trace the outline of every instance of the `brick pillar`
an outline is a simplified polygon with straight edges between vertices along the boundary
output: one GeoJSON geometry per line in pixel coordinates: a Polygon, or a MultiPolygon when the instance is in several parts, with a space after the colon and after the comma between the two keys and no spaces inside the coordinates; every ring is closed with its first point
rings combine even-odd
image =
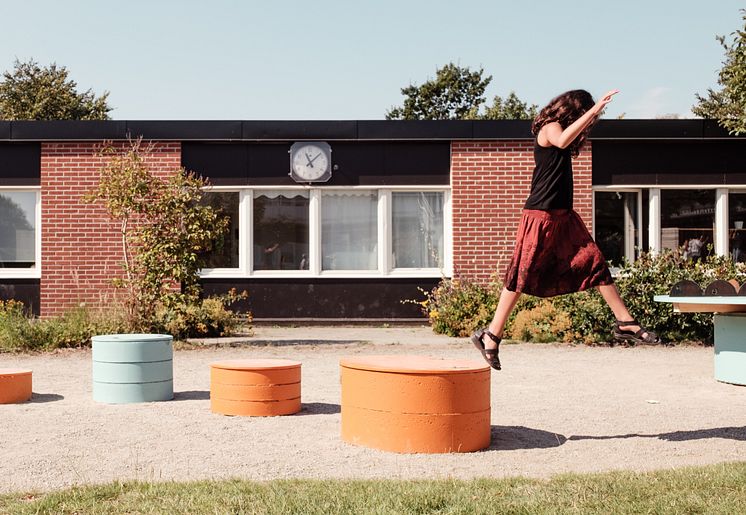
{"type": "MultiPolygon", "coordinates": [[[[97,186],[104,160],[97,155],[102,142],[60,143],[41,143],[41,174],[42,246],[40,293],[40,314],[45,317],[58,315],[68,308],[79,304],[100,305],[114,299],[116,292],[111,283],[113,278],[122,276],[122,264],[121,237],[118,224],[112,221],[100,203],[92,204],[82,203],[82,197],[97,186]]],[[[179,168],[181,159],[180,142],[162,142],[157,144],[149,162],[154,173],[169,173],[179,168]]],[[[120,142],[113,144],[119,148],[126,148],[128,144],[120,142]]]]}
{"type": "MultiPolygon", "coordinates": [[[[486,284],[495,273],[501,279],[513,251],[515,235],[523,206],[530,190],[531,178],[534,166],[532,141],[472,141],[470,142],[452,142],[451,175],[453,215],[454,276],[468,278],[486,284]]],[[[591,230],[592,216],[591,163],[591,144],[587,143],[580,156],[573,161],[574,183],[574,207],[591,230]]]]}

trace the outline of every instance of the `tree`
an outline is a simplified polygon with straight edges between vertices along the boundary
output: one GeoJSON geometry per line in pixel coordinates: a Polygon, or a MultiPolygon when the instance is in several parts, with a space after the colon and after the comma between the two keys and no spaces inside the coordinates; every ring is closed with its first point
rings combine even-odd
{"type": "Polygon", "coordinates": [[[717,119],[721,126],[736,135],[746,133],[746,10],[741,10],[744,23],[744,28],[733,33],[733,41],[729,44],[724,36],[716,37],[725,50],[725,60],[717,78],[721,89],[717,91],[709,88],[707,97],[696,96],[698,103],[692,108],[692,112],[698,116],[717,119]]]}
{"type": "Polygon", "coordinates": [[[485,114],[480,114],[480,108],[485,102],[484,92],[492,80],[492,76],[483,77],[484,70],[472,71],[468,68],[450,63],[436,70],[436,78],[425,82],[420,87],[412,84],[400,90],[405,97],[403,106],[393,108],[386,113],[386,119],[421,120],[469,119],[530,119],[536,116],[537,106],[524,104],[513,91],[505,100],[498,96],[494,97],[493,105],[487,108],[485,114]]]}
{"type": "Polygon", "coordinates": [[[487,108],[485,112],[481,117],[483,119],[495,120],[504,119],[528,119],[532,120],[538,115],[538,106],[534,104],[529,105],[518,98],[515,92],[511,91],[507,98],[504,100],[499,96],[494,96],[493,105],[487,108]]]}
{"type": "Polygon", "coordinates": [[[110,216],[119,222],[123,263],[125,277],[113,282],[126,292],[126,306],[130,324],[138,330],[150,330],[156,323],[156,313],[159,308],[196,305],[200,297],[199,272],[205,261],[205,254],[216,247],[227,230],[229,219],[200,201],[208,181],[182,169],[176,171],[164,179],[154,176],[149,167],[148,158],[153,152],[153,145],[143,146],[140,139],[130,143],[130,147],[122,152],[108,145],[101,153],[107,160],[102,169],[98,187],[83,199],[89,202],[102,201],[110,216]],[[181,285],[181,291],[173,289],[177,285],[181,285]]]}
{"type": "Polygon", "coordinates": [[[436,78],[418,86],[411,84],[407,87],[400,89],[405,98],[403,107],[395,107],[386,113],[386,119],[421,120],[468,119],[476,118],[479,107],[484,101],[484,92],[492,77],[482,78],[483,69],[473,72],[467,67],[461,67],[450,63],[436,71],[436,78]]]}
{"type": "Polygon", "coordinates": [[[32,59],[25,63],[15,59],[13,72],[3,72],[3,78],[0,82],[0,119],[5,120],[104,120],[109,118],[108,114],[111,109],[106,102],[109,92],[97,97],[90,89],[81,93],[77,92],[77,83],[70,78],[66,67],[59,67],[54,63],[47,67],[42,67],[32,59]]]}

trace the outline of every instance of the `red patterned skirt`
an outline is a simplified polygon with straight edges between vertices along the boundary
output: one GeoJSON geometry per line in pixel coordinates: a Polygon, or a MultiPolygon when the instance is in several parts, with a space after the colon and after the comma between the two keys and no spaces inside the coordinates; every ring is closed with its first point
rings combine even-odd
{"type": "Polygon", "coordinates": [[[614,284],[604,257],[577,213],[573,210],[564,209],[544,211],[524,209],[517,235],[517,240],[512,259],[504,278],[504,287],[511,291],[520,292],[540,297],[548,297],[582,291],[596,286],[614,284]]]}

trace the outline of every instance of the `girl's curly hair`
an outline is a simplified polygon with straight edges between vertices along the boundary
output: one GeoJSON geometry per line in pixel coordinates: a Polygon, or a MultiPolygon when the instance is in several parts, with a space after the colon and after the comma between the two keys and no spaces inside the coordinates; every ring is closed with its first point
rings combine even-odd
{"type": "MultiPolygon", "coordinates": [[[[543,126],[551,122],[558,122],[564,130],[566,128],[582,116],[586,112],[594,106],[595,102],[591,94],[585,90],[570,90],[556,97],[552,100],[542,109],[534,120],[531,127],[532,132],[536,137],[543,126]]],[[[586,140],[588,133],[597,120],[597,116],[578,136],[569,146],[570,152],[572,157],[577,157],[586,140]]]]}

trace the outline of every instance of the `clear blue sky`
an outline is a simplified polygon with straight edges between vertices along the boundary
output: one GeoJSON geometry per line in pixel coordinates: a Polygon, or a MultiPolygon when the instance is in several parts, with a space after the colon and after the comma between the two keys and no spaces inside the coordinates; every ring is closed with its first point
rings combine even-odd
{"type": "Polygon", "coordinates": [[[571,88],[586,88],[597,97],[611,87],[622,90],[606,112],[611,118],[625,112],[627,118],[647,118],[673,113],[688,118],[696,94],[715,86],[724,53],[714,36],[727,35],[743,26],[739,9],[745,7],[743,0],[624,0],[609,3],[585,0],[376,1],[331,1],[127,0],[121,1],[35,0],[2,2],[3,29],[0,33],[0,70],[11,70],[15,58],[66,66],[81,90],[108,91],[113,119],[224,119],[298,119],[382,119],[387,109],[402,102],[401,87],[433,78],[437,68],[451,61],[494,76],[487,97],[515,92],[522,99],[542,106],[556,94],[571,88]]]}

